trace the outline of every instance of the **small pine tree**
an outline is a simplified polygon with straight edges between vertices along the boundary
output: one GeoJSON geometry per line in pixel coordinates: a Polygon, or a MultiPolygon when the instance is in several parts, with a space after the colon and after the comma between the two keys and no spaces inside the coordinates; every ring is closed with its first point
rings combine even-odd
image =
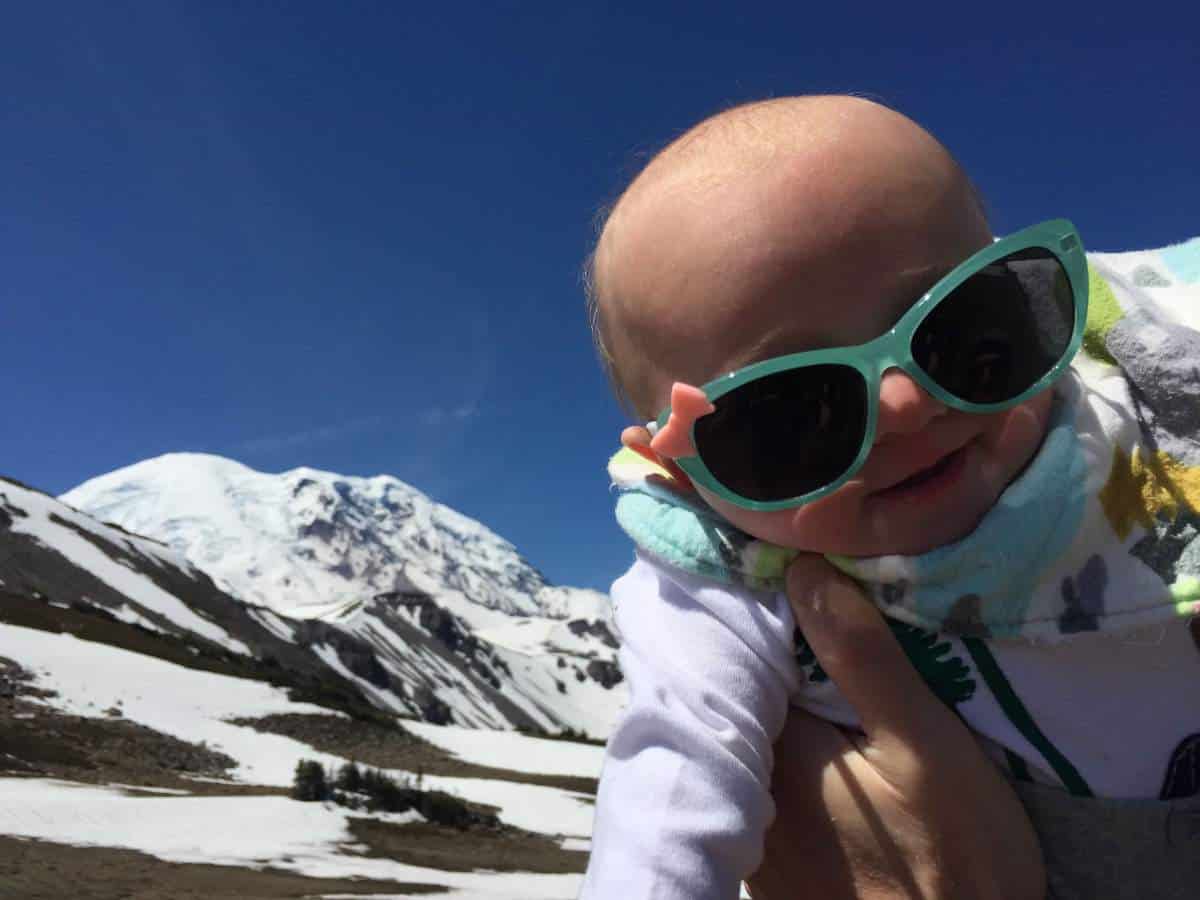
{"type": "Polygon", "coordinates": [[[330,793],[325,772],[320,763],[310,760],[301,760],[297,763],[291,795],[293,799],[305,802],[318,802],[326,800],[330,793]]]}
{"type": "Polygon", "coordinates": [[[336,783],[337,788],[344,791],[351,792],[358,792],[362,790],[362,773],[354,762],[350,762],[343,765],[339,771],[336,783]]]}

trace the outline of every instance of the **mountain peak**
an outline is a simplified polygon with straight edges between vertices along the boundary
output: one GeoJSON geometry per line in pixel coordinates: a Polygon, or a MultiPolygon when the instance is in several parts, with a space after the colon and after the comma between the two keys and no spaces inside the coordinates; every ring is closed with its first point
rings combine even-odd
{"type": "Polygon", "coordinates": [[[575,592],[589,609],[595,609],[595,592],[549,587],[540,572],[521,557],[513,546],[480,523],[438,503],[394,476],[358,477],[302,467],[276,474],[261,473],[237,461],[208,453],[167,453],[92,479],[64,494],[62,500],[104,521],[165,541],[241,599],[287,614],[311,617],[331,614],[353,602],[396,590],[411,582],[461,613],[475,607],[507,614],[569,616],[575,592]]]}

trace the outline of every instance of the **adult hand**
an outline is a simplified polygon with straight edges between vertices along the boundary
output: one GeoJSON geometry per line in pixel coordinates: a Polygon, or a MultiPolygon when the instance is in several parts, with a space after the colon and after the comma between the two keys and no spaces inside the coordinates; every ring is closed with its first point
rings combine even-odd
{"type": "Polygon", "coordinates": [[[755,900],[799,900],[803,898],[922,898],[999,898],[1014,900],[1045,897],[1045,875],[1038,841],[1019,801],[963,723],[929,691],[910,664],[879,613],[855,584],[818,557],[805,555],[788,571],[788,595],[794,615],[817,659],[859,715],[864,733],[846,730],[794,709],[776,748],[772,792],[779,811],[766,839],[764,861],[748,884],[755,900]]]}

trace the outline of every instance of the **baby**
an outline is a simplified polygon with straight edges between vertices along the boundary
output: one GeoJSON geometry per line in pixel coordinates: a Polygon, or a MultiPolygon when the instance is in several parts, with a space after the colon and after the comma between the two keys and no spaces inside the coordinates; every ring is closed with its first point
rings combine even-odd
{"type": "Polygon", "coordinates": [[[930,687],[972,727],[1011,776],[1082,796],[1175,798],[1200,790],[1200,655],[1187,626],[1200,594],[1200,542],[1193,549],[1200,485],[1196,376],[1199,264],[1170,270],[1188,251],[1086,257],[1072,224],[1057,219],[995,241],[975,189],[946,149],[909,119],[870,102],[845,96],[777,99],[736,109],[701,123],[656,156],[624,193],[608,218],[590,266],[593,324],[602,358],[623,402],[648,424],[627,429],[609,471],[621,488],[617,518],[639,547],[634,566],[611,588],[631,702],[609,742],[583,897],[732,898],[760,861],[763,835],[775,812],[769,794],[772,748],[792,703],[851,727],[857,720],[797,634],[782,587],[782,572],[798,552],[820,552],[859,581],[888,616],[902,646],[930,687]],[[1189,298],[1197,312],[1174,313],[1189,298]]]}

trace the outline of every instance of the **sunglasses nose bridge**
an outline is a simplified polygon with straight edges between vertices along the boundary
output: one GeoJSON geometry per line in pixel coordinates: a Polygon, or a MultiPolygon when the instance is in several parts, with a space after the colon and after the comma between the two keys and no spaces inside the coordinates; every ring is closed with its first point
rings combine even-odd
{"type": "Polygon", "coordinates": [[[863,347],[863,357],[870,360],[871,371],[868,376],[872,381],[877,396],[885,378],[893,370],[903,371],[909,378],[915,380],[915,374],[910,370],[911,358],[907,346],[907,339],[893,328],[863,347]]]}

